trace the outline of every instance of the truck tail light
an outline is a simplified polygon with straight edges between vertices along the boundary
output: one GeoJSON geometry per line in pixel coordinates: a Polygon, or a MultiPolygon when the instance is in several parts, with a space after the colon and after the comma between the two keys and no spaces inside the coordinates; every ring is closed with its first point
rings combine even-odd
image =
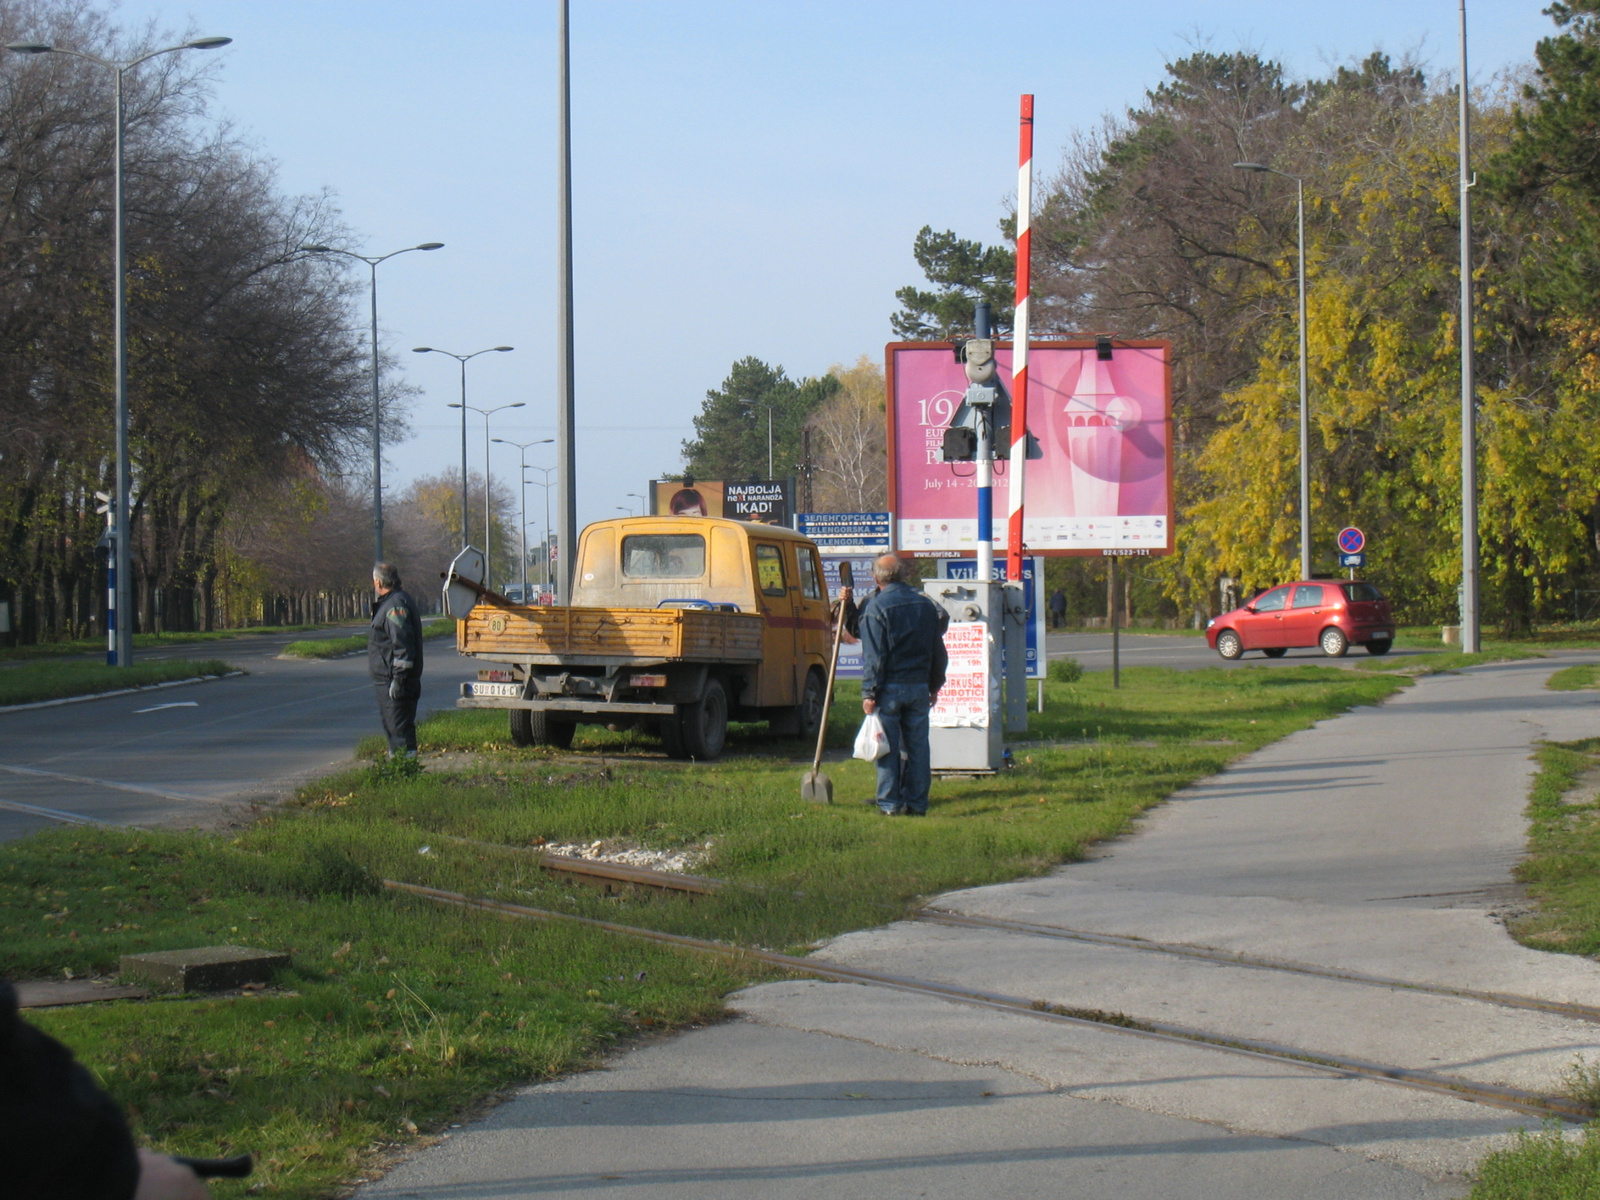
{"type": "Polygon", "coordinates": [[[645,688],[654,687],[658,688],[667,686],[667,676],[663,674],[637,674],[629,676],[629,685],[633,687],[640,687],[645,688]]]}

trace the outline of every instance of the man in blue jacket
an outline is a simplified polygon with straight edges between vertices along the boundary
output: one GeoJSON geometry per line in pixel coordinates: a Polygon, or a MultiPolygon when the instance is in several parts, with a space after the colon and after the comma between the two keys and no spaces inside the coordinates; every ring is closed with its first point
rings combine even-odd
{"type": "Polygon", "coordinates": [[[379,600],[374,610],[369,631],[369,672],[376,690],[379,710],[391,755],[415,760],[417,752],[416,713],[420,693],[423,664],[422,627],[415,603],[401,588],[400,574],[392,564],[380,562],[373,566],[373,584],[379,600]]]}
{"type": "Polygon", "coordinates": [[[861,609],[859,625],[863,656],[862,692],[864,713],[878,713],[886,731],[889,752],[877,760],[877,805],[886,816],[925,816],[928,807],[930,781],[929,709],[945,680],[948,659],[942,639],[947,614],[927,596],[904,581],[907,565],[890,553],[875,560],[873,574],[879,590],[861,609]]]}

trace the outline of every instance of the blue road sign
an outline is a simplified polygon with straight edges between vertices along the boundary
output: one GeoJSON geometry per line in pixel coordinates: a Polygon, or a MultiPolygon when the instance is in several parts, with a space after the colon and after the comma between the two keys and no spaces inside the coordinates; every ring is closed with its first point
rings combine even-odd
{"type": "MultiPolygon", "coordinates": [[[[1041,652],[1044,642],[1044,561],[1042,557],[1026,556],[1023,563],[1024,593],[1027,607],[1026,624],[1026,674],[1028,678],[1042,678],[1045,674],[1047,665],[1041,652]]],[[[939,577],[953,579],[976,579],[976,559],[954,559],[939,561],[939,577]]],[[[1007,579],[1007,565],[1005,557],[997,555],[994,563],[993,577],[997,582],[1007,579]]]]}
{"type": "Polygon", "coordinates": [[[887,512],[853,512],[849,513],[797,513],[797,530],[812,540],[823,554],[847,555],[864,553],[880,554],[889,552],[891,514],[887,512]]]}
{"type": "Polygon", "coordinates": [[[1359,554],[1364,550],[1366,541],[1363,531],[1353,526],[1342,529],[1337,536],[1337,543],[1340,550],[1345,554],[1350,555],[1359,554]]]}
{"type": "Polygon", "coordinates": [[[1364,567],[1366,559],[1365,553],[1346,553],[1340,555],[1340,566],[1344,568],[1355,568],[1364,567]]]}

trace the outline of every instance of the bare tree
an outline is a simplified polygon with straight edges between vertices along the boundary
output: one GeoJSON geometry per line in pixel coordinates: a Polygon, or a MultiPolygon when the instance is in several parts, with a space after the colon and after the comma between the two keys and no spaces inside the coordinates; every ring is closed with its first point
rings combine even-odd
{"type": "Polygon", "coordinates": [[[815,411],[809,423],[819,449],[814,503],[818,511],[882,511],[886,506],[886,397],[883,368],[863,354],[851,368],[835,365],[829,372],[842,386],[815,411]]]}

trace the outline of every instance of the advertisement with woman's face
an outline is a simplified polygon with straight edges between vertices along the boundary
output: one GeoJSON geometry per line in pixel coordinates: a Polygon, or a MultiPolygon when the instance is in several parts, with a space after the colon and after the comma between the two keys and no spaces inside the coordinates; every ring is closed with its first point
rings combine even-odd
{"type": "MultiPolygon", "coordinates": [[[[1098,555],[1108,550],[1141,555],[1171,552],[1169,347],[1163,343],[1117,344],[1105,358],[1092,342],[1036,345],[1030,347],[1027,424],[1043,454],[1026,465],[1023,539],[1030,553],[1098,555]]],[[[898,519],[898,546],[915,554],[972,553],[978,541],[975,463],[942,461],[942,440],[965,395],[968,380],[948,344],[890,344],[887,354],[890,389],[891,505],[898,519]]],[[[1005,547],[1010,464],[1002,458],[995,463],[994,543],[1005,547]]],[[[1013,388],[1011,349],[996,347],[1000,379],[1008,394],[1013,388]]]]}

